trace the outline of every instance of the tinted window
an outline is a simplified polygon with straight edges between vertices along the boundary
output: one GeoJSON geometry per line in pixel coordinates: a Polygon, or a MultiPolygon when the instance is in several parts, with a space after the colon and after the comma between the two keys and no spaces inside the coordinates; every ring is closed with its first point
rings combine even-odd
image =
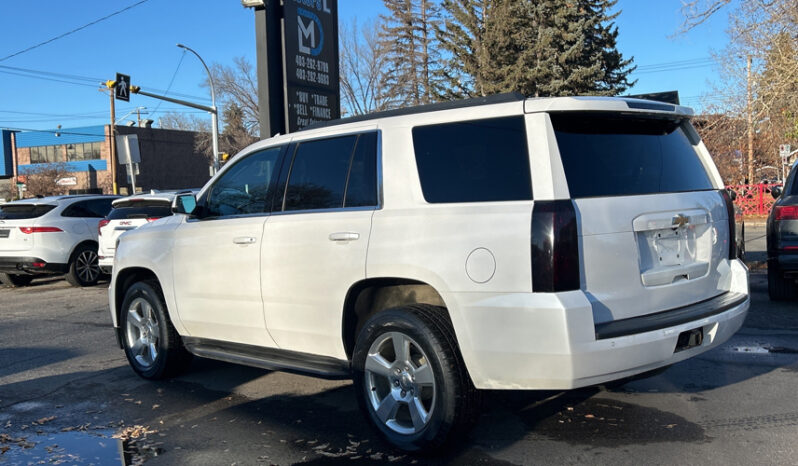
{"type": "Polygon", "coordinates": [[[508,117],[417,127],[413,129],[413,141],[421,185],[425,199],[431,203],[481,202],[496,201],[528,200],[532,198],[528,152],[523,117],[508,117]]]}
{"type": "Polygon", "coordinates": [[[108,198],[106,199],[101,199],[85,200],[76,202],[65,208],[61,215],[64,217],[87,218],[104,218],[110,211],[113,198],[108,198]]]}
{"type": "Polygon", "coordinates": [[[600,114],[566,113],[551,116],[571,196],[575,198],[586,197],[632,195],[714,189],[705,169],[684,126],[689,124],[681,121],[600,114]]]}
{"type": "Polygon", "coordinates": [[[337,208],[341,208],[343,204],[344,192],[350,163],[357,136],[346,136],[329,139],[319,140],[300,143],[297,148],[289,176],[285,199],[285,211],[337,208]]]}
{"type": "Polygon", "coordinates": [[[32,204],[7,204],[0,207],[0,219],[7,219],[11,220],[16,219],[27,219],[36,218],[41,216],[55,208],[55,205],[44,205],[40,204],[36,205],[32,204]]]}
{"type": "Polygon", "coordinates": [[[102,218],[108,215],[112,208],[112,204],[113,198],[106,198],[102,199],[97,199],[91,200],[86,202],[86,207],[89,211],[91,213],[90,217],[97,217],[102,218]]]}
{"type": "Polygon", "coordinates": [[[158,218],[171,215],[171,204],[165,201],[145,200],[139,200],[129,202],[119,203],[111,210],[107,217],[110,220],[145,218],[158,218]]]}
{"type": "Polygon", "coordinates": [[[268,212],[270,208],[272,191],[273,178],[279,162],[282,148],[276,147],[247,156],[226,171],[210,190],[204,212],[204,216],[219,216],[251,214],[268,212]]]}
{"type": "Polygon", "coordinates": [[[377,147],[377,133],[366,133],[359,136],[351,164],[344,203],[344,207],[355,207],[374,206],[378,205],[377,184],[377,169],[376,165],[377,147]]]}

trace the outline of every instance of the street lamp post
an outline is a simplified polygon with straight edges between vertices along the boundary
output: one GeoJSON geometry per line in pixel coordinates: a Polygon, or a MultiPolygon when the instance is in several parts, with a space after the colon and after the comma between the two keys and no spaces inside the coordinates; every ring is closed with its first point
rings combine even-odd
{"type": "Polygon", "coordinates": [[[210,112],[212,116],[212,134],[213,156],[213,168],[214,174],[218,172],[219,166],[218,131],[218,111],[215,100],[215,91],[213,79],[209,70],[209,69],[204,61],[198,53],[186,45],[178,43],[178,47],[191,52],[199,59],[206,71],[210,85],[211,90],[212,108],[213,112],[210,112]]]}

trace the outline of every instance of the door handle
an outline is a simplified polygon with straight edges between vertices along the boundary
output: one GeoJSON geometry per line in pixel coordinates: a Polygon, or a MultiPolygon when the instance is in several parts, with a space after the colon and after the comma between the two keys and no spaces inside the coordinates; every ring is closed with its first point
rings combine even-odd
{"type": "Polygon", "coordinates": [[[233,243],[246,245],[247,244],[252,244],[256,242],[256,238],[254,237],[236,237],[234,238],[233,239],[233,243]]]}
{"type": "Polygon", "coordinates": [[[329,240],[334,241],[353,241],[359,239],[359,233],[353,232],[337,232],[329,234],[329,240]]]}

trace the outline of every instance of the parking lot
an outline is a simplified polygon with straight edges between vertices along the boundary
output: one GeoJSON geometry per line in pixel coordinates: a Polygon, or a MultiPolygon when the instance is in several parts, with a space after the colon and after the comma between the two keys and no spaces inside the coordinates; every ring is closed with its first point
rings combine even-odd
{"type": "Polygon", "coordinates": [[[478,426],[451,451],[439,458],[418,458],[390,449],[373,434],[359,412],[350,383],[266,371],[195,358],[189,371],[175,380],[149,383],[133,374],[115,340],[107,308],[107,282],[88,288],[74,288],[57,278],[37,279],[31,287],[0,291],[0,464],[56,463],[65,464],[275,464],[447,463],[452,464],[689,464],[798,464],[798,399],[795,395],[798,366],[798,304],[769,302],[764,260],[764,227],[748,225],[746,247],[751,267],[752,306],[744,327],[724,346],[672,367],[655,376],[622,384],[562,392],[488,392],[478,426]]]}

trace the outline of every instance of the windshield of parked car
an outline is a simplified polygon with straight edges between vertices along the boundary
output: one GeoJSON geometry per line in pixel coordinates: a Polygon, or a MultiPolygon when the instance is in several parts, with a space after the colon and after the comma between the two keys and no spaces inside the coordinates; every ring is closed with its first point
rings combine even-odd
{"type": "Polygon", "coordinates": [[[0,207],[0,219],[27,219],[38,218],[56,207],[55,205],[43,204],[7,204],[0,207]]]}

